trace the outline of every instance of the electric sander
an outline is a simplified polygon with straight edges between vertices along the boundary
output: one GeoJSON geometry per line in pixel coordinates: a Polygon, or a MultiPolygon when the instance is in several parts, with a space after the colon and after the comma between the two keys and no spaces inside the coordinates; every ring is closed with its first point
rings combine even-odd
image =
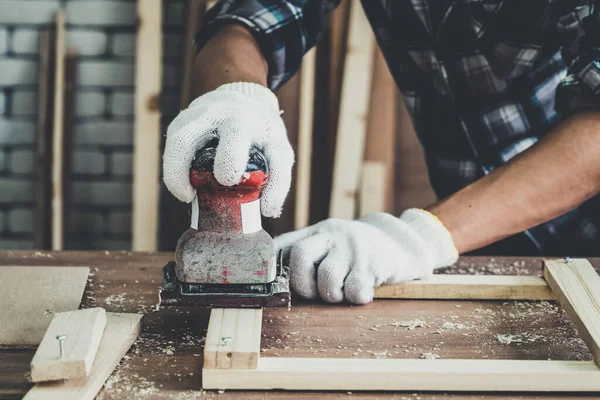
{"type": "Polygon", "coordinates": [[[213,174],[214,161],[218,138],[213,138],[196,152],[190,171],[190,183],[196,191],[196,198],[192,201],[191,226],[180,238],[177,244],[175,262],[171,261],[164,267],[160,298],[161,305],[201,305],[224,308],[253,308],[267,306],[289,306],[291,298],[289,288],[289,269],[283,266],[281,254],[276,257],[273,239],[261,226],[260,195],[269,178],[269,168],[267,160],[260,150],[254,146],[250,149],[249,158],[242,181],[237,186],[224,186],[218,183],[213,174]]]}

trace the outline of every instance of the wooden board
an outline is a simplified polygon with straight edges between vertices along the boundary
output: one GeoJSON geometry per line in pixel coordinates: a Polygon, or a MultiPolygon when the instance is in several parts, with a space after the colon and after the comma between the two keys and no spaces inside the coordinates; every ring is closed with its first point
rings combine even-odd
{"type": "Polygon", "coordinates": [[[575,324],[581,336],[587,345],[596,362],[600,367],[600,277],[588,261],[584,259],[574,259],[569,261],[557,260],[545,260],[544,265],[544,276],[570,318],[575,324]]]}
{"type": "Polygon", "coordinates": [[[134,143],[133,186],[132,247],[134,251],[157,251],[159,191],[160,133],[160,103],[162,71],[162,1],[152,0],[138,0],[138,28],[136,58],[135,102],[134,143]]]}
{"type": "Polygon", "coordinates": [[[262,324],[262,309],[224,309],[216,308],[211,310],[211,316],[207,333],[204,352],[204,370],[212,368],[223,369],[235,369],[256,368],[259,355],[262,324]]]}
{"type": "Polygon", "coordinates": [[[359,216],[364,216],[371,213],[378,212],[382,212],[386,211],[386,191],[387,175],[386,166],[383,162],[375,161],[364,161],[362,165],[359,206],[359,216]]]}
{"type": "Polygon", "coordinates": [[[301,70],[300,85],[300,102],[298,132],[297,168],[296,185],[295,220],[294,228],[297,230],[308,226],[309,222],[310,194],[310,181],[312,157],[312,144],[315,91],[316,55],[317,49],[313,48],[304,56],[301,70]]]}
{"type": "Polygon", "coordinates": [[[55,42],[51,29],[45,29],[40,32],[39,47],[38,96],[38,114],[36,134],[36,144],[34,170],[36,183],[34,188],[35,194],[35,225],[34,232],[36,249],[51,249],[51,231],[52,227],[51,212],[52,203],[51,184],[52,159],[51,155],[52,143],[51,131],[53,127],[52,121],[54,92],[53,87],[54,65],[54,50],[55,42]]]}
{"type": "Polygon", "coordinates": [[[186,27],[184,47],[183,56],[182,75],[180,94],[180,108],[187,108],[191,101],[191,79],[193,62],[196,56],[196,54],[193,48],[193,41],[195,34],[198,30],[203,18],[203,0],[190,0],[188,7],[188,19],[186,27]]]}
{"type": "Polygon", "coordinates": [[[418,299],[460,299],[483,300],[552,300],[556,298],[544,279],[536,276],[510,276],[462,275],[434,275],[426,280],[418,280],[392,285],[383,285],[375,289],[375,298],[418,299]]]}
{"type": "Polygon", "coordinates": [[[64,114],[65,60],[66,51],[65,44],[65,13],[64,9],[58,9],[56,16],[56,43],[55,66],[54,102],[53,123],[52,154],[52,250],[62,250],[64,246],[64,226],[63,181],[64,175],[63,171],[64,129],[64,114]]]}
{"type": "Polygon", "coordinates": [[[74,148],[75,136],[75,119],[77,76],[77,72],[78,62],[77,55],[73,50],[68,49],[65,55],[65,76],[64,99],[64,114],[63,135],[62,186],[63,211],[62,224],[63,245],[67,238],[66,230],[69,225],[71,202],[72,183],[74,148]]]}
{"type": "Polygon", "coordinates": [[[50,381],[54,380],[75,378],[87,376],[90,372],[94,360],[106,325],[106,311],[101,308],[92,308],[82,310],[59,313],[55,314],[37,350],[31,363],[31,377],[33,382],[50,381]],[[64,336],[63,347],[64,353],[61,358],[59,336],[64,336]]]}
{"type": "Polygon", "coordinates": [[[39,345],[51,321],[53,313],[78,310],[87,280],[89,268],[85,267],[46,267],[17,266],[13,267],[0,267],[0,322],[0,345],[39,345]]]}
{"type": "Polygon", "coordinates": [[[333,177],[329,217],[354,219],[356,211],[356,198],[359,187],[360,174],[364,152],[364,147],[367,125],[367,117],[372,76],[373,52],[375,48],[375,41],[368,21],[363,11],[359,0],[353,0],[351,4],[349,27],[349,33],[342,85],[339,118],[337,130],[335,158],[333,172],[333,177]]]}
{"type": "Polygon", "coordinates": [[[292,390],[333,390],[354,391],[375,390],[398,391],[517,391],[522,392],[533,391],[537,392],[566,391],[600,391],[600,370],[593,362],[581,361],[511,360],[443,360],[375,359],[269,358],[260,358],[257,369],[245,369],[235,370],[213,369],[203,371],[203,384],[205,389],[242,389],[265,390],[279,389],[292,390]]]}
{"type": "Polygon", "coordinates": [[[24,400],[49,400],[53,399],[60,400],[79,400],[94,399],[104,384],[138,336],[141,331],[142,314],[108,313],[106,326],[90,375],[86,377],[72,379],[65,382],[40,383],[35,385],[25,396],[24,400]]]}

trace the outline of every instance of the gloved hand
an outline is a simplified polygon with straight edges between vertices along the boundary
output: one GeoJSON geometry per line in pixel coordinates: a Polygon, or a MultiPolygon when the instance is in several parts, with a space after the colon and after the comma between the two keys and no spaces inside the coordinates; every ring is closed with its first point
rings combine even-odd
{"type": "Polygon", "coordinates": [[[386,213],[374,213],[356,220],[329,219],[298,231],[285,234],[274,239],[277,249],[283,249],[285,257],[289,256],[291,286],[301,296],[309,299],[319,297],[328,302],[335,303],[345,300],[354,304],[364,304],[373,300],[374,288],[382,284],[391,284],[421,278],[425,278],[432,274],[434,268],[451,265],[457,260],[458,254],[450,234],[437,217],[422,209],[409,209],[398,218],[386,213]]]}
{"type": "Polygon", "coordinates": [[[243,82],[238,82],[224,85],[195,99],[188,108],[182,111],[168,127],[166,143],[163,159],[163,179],[170,192],[182,202],[191,202],[196,195],[189,181],[189,169],[196,151],[207,141],[215,136],[219,138],[214,165],[214,174],[217,181],[223,185],[230,186],[238,184],[242,178],[248,161],[250,146],[254,145],[261,149],[269,162],[270,178],[261,195],[261,213],[267,217],[278,217],[291,184],[291,171],[294,160],[294,153],[288,140],[285,127],[281,117],[277,98],[270,90],[258,84],[243,82]]]}

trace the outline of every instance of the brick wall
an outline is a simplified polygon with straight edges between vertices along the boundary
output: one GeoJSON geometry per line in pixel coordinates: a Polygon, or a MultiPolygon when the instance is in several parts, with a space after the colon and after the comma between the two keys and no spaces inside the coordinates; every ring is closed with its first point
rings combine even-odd
{"type": "MultiPolygon", "coordinates": [[[[37,111],[37,95],[38,43],[39,31],[53,21],[57,9],[63,5],[67,11],[67,42],[78,54],[78,83],[76,93],[75,151],[73,168],[72,207],[68,210],[69,222],[66,249],[130,249],[131,236],[132,146],[136,16],[136,0],[0,0],[0,249],[33,248],[34,205],[33,156],[37,111]]],[[[178,88],[186,14],[186,0],[164,0],[164,19],[163,130],[178,111],[178,88]]]]}

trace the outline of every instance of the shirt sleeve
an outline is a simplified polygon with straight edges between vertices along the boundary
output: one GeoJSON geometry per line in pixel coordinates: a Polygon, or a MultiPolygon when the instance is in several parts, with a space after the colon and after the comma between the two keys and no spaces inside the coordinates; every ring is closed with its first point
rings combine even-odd
{"type": "Polygon", "coordinates": [[[556,108],[559,113],[566,116],[570,115],[579,110],[600,109],[600,1],[583,1],[573,2],[583,4],[573,8],[571,12],[559,19],[558,28],[562,44],[561,52],[563,60],[567,66],[567,77],[558,85],[556,93],[556,108]]]}
{"type": "Polygon", "coordinates": [[[338,5],[341,0],[220,0],[207,14],[203,28],[196,34],[194,44],[195,48],[198,52],[211,36],[220,28],[227,24],[236,23],[244,25],[251,31],[258,42],[269,66],[268,81],[269,88],[275,90],[288,80],[300,67],[302,57],[309,49],[313,47],[320,35],[326,13],[338,5]]]}

